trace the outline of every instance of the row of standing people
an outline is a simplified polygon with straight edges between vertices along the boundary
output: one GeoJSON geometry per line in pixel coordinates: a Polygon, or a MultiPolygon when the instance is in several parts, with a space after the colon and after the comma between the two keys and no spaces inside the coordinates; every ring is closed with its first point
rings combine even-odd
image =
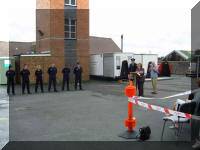
{"type": "MultiPolygon", "coordinates": [[[[22,80],[22,94],[26,93],[25,92],[25,88],[27,88],[28,95],[29,94],[31,94],[30,89],[30,82],[29,75],[30,77],[30,72],[28,68],[28,65],[25,64],[23,70],[22,69],[20,73],[22,80]]],[[[9,69],[6,73],[7,79],[7,90],[8,96],[10,93],[10,87],[12,87],[12,94],[15,95],[15,81],[14,83],[16,73],[15,72],[13,69],[12,64],[11,66],[10,64],[9,69]]],[[[49,78],[48,89],[49,93],[51,91],[51,87],[53,83],[54,91],[55,92],[57,92],[56,83],[56,79],[57,69],[55,65],[56,64],[51,64],[51,65],[48,69],[49,78]]],[[[83,70],[79,62],[78,62],[76,67],[74,68],[73,72],[75,76],[75,90],[77,90],[77,86],[79,83],[79,87],[81,91],[82,89],[82,74],[83,70]]],[[[36,94],[38,91],[38,87],[40,84],[41,92],[44,92],[43,83],[43,70],[42,70],[40,65],[38,65],[36,70],[35,73],[36,80],[35,89],[36,94]]],[[[69,86],[70,74],[70,69],[66,64],[62,71],[63,77],[62,88],[63,92],[65,88],[65,84],[67,85],[67,89],[68,91],[70,90],[69,86]]]]}
{"type": "MultiPolygon", "coordinates": [[[[144,72],[144,68],[143,68],[141,63],[137,64],[136,65],[135,60],[133,57],[131,60],[131,63],[129,67],[129,73],[132,72],[133,72],[137,73],[136,82],[136,87],[137,87],[139,92],[139,96],[144,96],[144,85],[145,79],[144,72]]],[[[158,72],[158,68],[155,63],[156,62],[151,62],[150,66],[148,67],[148,71],[150,74],[150,78],[151,76],[153,90],[152,94],[157,94],[158,90],[157,85],[158,72]]],[[[130,74],[129,77],[130,78],[132,79],[130,80],[134,80],[133,77],[132,78],[130,74]]]]}

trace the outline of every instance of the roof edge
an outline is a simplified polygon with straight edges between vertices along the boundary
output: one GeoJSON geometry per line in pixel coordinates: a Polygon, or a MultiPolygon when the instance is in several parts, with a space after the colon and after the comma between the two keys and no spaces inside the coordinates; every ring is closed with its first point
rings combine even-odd
{"type": "Polygon", "coordinates": [[[200,6],[200,1],[191,9],[192,10],[196,9],[195,8],[200,6]]]}

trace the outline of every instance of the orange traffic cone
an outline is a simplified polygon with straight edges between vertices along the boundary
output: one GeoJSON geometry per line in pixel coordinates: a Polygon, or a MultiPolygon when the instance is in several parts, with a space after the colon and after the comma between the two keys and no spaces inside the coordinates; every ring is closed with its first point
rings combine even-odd
{"type": "MultiPolygon", "coordinates": [[[[125,121],[125,127],[128,127],[128,131],[125,132],[119,135],[120,137],[128,139],[135,139],[136,137],[136,133],[133,129],[136,125],[136,118],[133,118],[133,103],[129,102],[128,103],[128,117],[125,121]]],[[[136,95],[136,87],[133,86],[133,82],[131,81],[130,80],[130,85],[125,88],[125,95],[131,98],[136,95]]]]}

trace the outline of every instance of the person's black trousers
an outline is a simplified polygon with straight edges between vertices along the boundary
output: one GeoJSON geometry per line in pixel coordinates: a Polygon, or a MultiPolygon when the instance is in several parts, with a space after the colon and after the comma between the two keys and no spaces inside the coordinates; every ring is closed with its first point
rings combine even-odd
{"type": "Polygon", "coordinates": [[[28,80],[22,80],[22,92],[24,95],[25,89],[25,87],[27,87],[27,91],[30,95],[30,81],[28,80]]]}
{"type": "Polygon", "coordinates": [[[12,86],[12,94],[15,94],[15,88],[14,79],[10,79],[12,80],[8,79],[7,84],[7,93],[10,94],[10,86],[12,86]]]}
{"type": "Polygon", "coordinates": [[[137,80],[137,87],[139,91],[139,96],[144,96],[144,81],[141,81],[137,80]]]}
{"type": "Polygon", "coordinates": [[[75,89],[77,89],[77,85],[79,82],[79,88],[82,89],[82,79],[80,78],[76,78],[75,81],[75,89]]]}
{"type": "Polygon", "coordinates": [[[48,91],[52,90],[51,89],[52,82],[53,82],[54,90],[55,91],[57,91],[56,86],[56,78],[49,78],[49,84],[48,91]]]}
{"type": "Polygon", "coordinates": [[[37,92],[38,88],[39,83],[40,84],[41,92],[44,92],[43,87],[43,82],[42,78],[36,78],[35,92],[37,92]]]}
{"type": "Polygon", "coordinates": [[[65,88],[65,83],[67,83],[67,90],[69,90],[69,78],[63,78],[62,90],[66,89],[65,88]]]}

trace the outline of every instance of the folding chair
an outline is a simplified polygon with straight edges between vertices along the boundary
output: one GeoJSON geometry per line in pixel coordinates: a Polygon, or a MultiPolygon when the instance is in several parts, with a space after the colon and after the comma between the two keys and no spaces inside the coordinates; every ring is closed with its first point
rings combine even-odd
{"type": "Polygon", "coordinates": [[[198,107],[196,113],[195,111],[195,115],[200,116],[200,103],[198,103],[197,106],[198,107]]]}
{"type": "MultiPolygon", "coordinates": [[[[164,133],[166,123],[167,121],[171,121],[173,124],[178,123],[179,123],[179,127],[177,132],[177,136],[179,136],[180,132],[182,131],[182,127],[184,123],[190,123],[190,119],[181,117],[173,116],[165,116],[167,117],[163,117],[164,122],[162,131],[161,140],[162,142],[164,133]]],[[[189,103],[185,103],[181,105],[180,104],[180,108],[179,111],[184,113],[193,114],[194,114],[195,109],[196,105],[196,102],[193,102],[189,103]]]]}

